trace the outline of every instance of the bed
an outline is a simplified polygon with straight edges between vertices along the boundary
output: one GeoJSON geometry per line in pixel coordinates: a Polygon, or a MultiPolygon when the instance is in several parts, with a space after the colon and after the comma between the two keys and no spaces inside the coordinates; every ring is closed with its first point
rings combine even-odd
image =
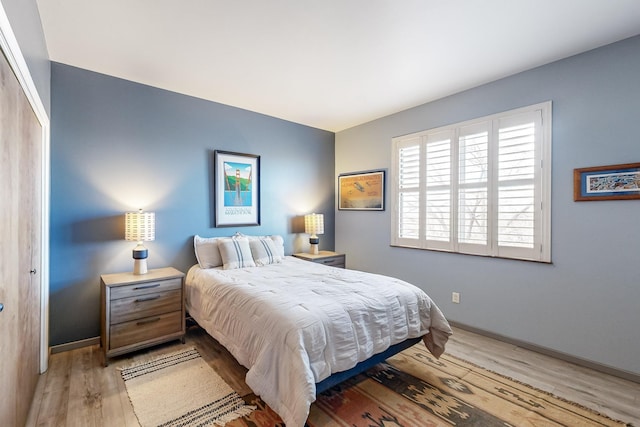
{"type": "Polygon", "coordinates": [[[395,278],[352,270],[334,268],[284,255],[283,239],[278,236],[247,237],[239,236],[224,239],[195,237],[194,242],[198,263],[189,270],[186,280],[186,302],[188,311],[195,321],[228,350],[248,370],[245,381],[290,427],[304,426],[310,406],[319,392],[354,374],[354,369],[361,370],[421,340],[437,358],[442,354],[451,330],[443,314],[428,296],[417,287],[395,278]]]}

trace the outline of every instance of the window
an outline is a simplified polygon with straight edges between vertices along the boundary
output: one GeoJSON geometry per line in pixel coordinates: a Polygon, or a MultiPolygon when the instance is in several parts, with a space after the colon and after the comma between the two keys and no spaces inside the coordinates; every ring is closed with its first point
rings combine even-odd
{"type": "Polygon", "coordinates": [[[540,104],[445,127],[394,138],[392,142],[392,245],[500,257],[550,262],[551,102],[540,104]]]}

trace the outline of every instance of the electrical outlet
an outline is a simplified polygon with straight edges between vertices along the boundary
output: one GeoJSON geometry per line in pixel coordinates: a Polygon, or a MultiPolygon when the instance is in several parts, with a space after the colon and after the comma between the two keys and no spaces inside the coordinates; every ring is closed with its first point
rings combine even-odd
{"type": "Polygon", "coordinates": [[[452,302],[457,304],[460,303],[460,293],[456,292],[453,292],[452,295],[452,302]]]}

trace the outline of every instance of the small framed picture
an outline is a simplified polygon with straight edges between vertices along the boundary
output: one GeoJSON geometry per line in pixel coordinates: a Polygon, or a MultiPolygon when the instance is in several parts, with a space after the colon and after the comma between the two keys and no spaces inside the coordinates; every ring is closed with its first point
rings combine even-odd
{"type": "Polygon", "coordinates": [[[337,209],[341,210],[381,211],[385,209],[385,170],[377,170],[375,171],[369,171],[340,174],[338,178],[339,204],[337,209]]]}
{"type": "Polygon", "coordinates": [[[214,196],[215,212],[215,227],[244,226],[255,226],[260,225],[260,156],[216,150],[214,154],[214,162],[215,192],[214,196]]]}
{"type": "Polygon", "coordinates": [[[640,199],[640,163],[624,164],[574,169],[574,201],[580,201],[613,200],[640,199]]]}

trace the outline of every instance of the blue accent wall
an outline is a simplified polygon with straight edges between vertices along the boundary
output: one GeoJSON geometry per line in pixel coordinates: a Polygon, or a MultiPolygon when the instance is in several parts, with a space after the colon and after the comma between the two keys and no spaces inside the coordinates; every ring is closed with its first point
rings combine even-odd
{"type": "Polygon", "coordinates": [[[287,254],[308,250],[308,237],[300,227],[301,215],[312,212],[325,214],[325,233],[320,240],[320,248],[329,250],[334,248],[334,134],[260,114],[155,88],[52,62],[51,67],[52,133],[51,137],[50,344],[55,345],[98,336],[100,313],[100,274],[132,271],[133,263],[131,252],[136,243],[124,241],[124,212],[140,209],[156,212],[156,240],[145,244],[149,251],[148,268],[173,266],[185,272],[196,262],[193,252],[193,236],[226,236],[238,231],[251,235],[283,234],[287,254]],[[261,226],[215,228],[213,212],[213,150],[261,155],[261,226]]]}
{"type": "Polygon", "coordinates": [[[552,196],[552,264],[547,264],[402,248],[390,247],[390,209],[380,213],[347,211],[338,211],[336,217],[336,249],[347,254],[348,267],[397,276],[418,285],[433,297],[449,319],[486,331],[631,373],[640,375],[640,200],[584,202],[573,202],[573,168],[640,162],[640,140],[637,132],[640,115],[640,37],[634,37],[395,114],[336,134],[336,175],[351,171],[390,168],[391,141],[393,137],[467,120],[549,100],[553,101],[552,196]],[[460,292],[461,304],[453,304],[450,299],[453,291],[460,292]]]}

